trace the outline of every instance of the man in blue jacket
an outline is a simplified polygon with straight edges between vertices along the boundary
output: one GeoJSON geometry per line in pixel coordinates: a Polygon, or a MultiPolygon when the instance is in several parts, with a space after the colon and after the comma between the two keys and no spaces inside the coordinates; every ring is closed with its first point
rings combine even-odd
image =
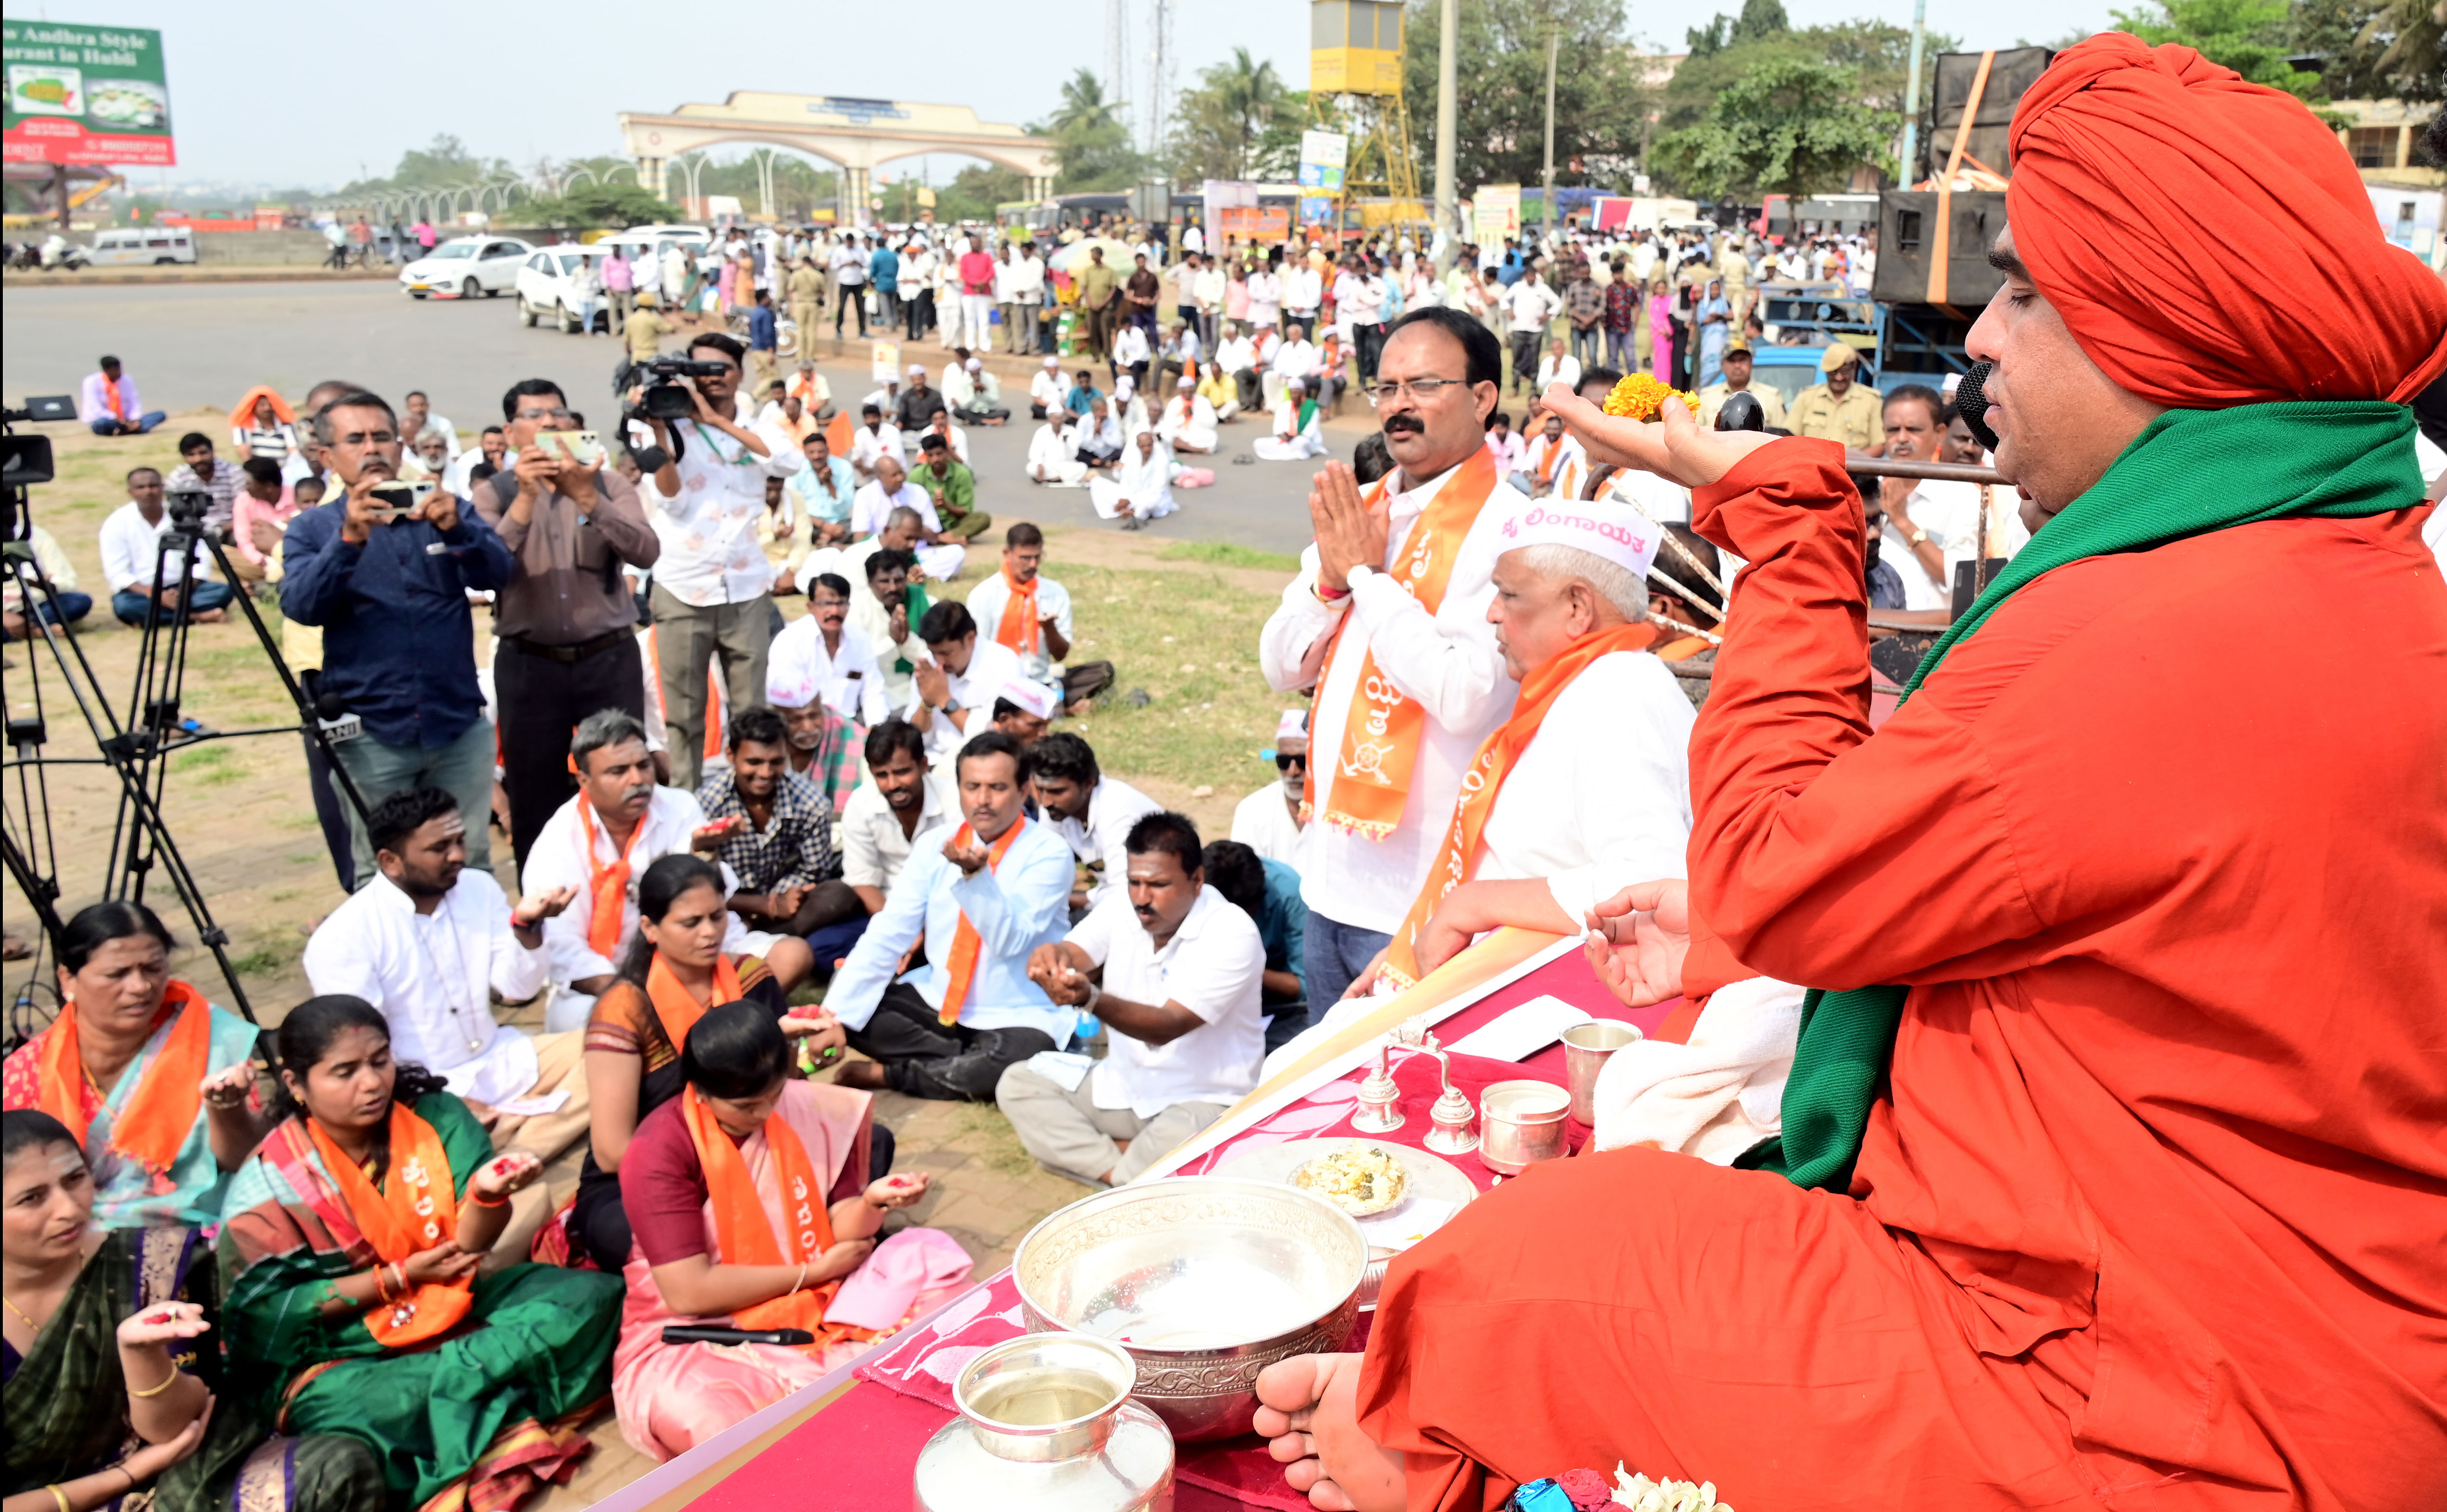
{"type": "Polygon", "coordinates": [[[870,282],[878,296],[878,314],[880,323],[887,328],[898,324],[900,317],[897,293],[899,266],[899,255],[882,237],[879,236],[869,265],[870,282]]]}
{"type": "MultiPolygon", "coordinates": [[[[358,389],[331,400],[313,416],[313,435],[338,487],[331,501],[295,518],[284,538],[281,608],[287,618],[323,630],[322,689],[363,722],[363,733],[335,746],[335,754],[369,809],[392,793],[431,785],[453,793],[464,814],[491,813],[496,741],[476,675],[469,593],[502,589],[514,576],[514,558],[495,532],[447,490],[437,490],[403,513],[373,494],[398,479],[403,445],[392,408],[377,395],[358,389]]],[[[362,813],[349,812],[358,885],[377,875],[362,813]]],[[[489,830],[479,822],[467,833],[468,865],[489,871],[489,830]]]]}

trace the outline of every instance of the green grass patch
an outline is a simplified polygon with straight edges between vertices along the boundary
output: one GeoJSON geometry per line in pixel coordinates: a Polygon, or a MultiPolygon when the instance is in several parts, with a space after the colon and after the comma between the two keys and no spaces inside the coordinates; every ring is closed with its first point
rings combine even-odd
{"type": "Polygon", "coordinates": [[[170,773],[197,785],[220,786],[241,780],[246,775],[234,750],[223,745],[211,745],[173,753],[170,773]]]}
{"type": "Polygon", "coordinates": [[[1172,544],[1161,551],[1159,560],[1192,561],[1226,567],[1292,572],[1300,568],[1299,557],[1266,552],[1232,543],[1190,541],[1172,544]]]}
{"type": "Polygon", "coordinates": [[[1085,719],[1066,724],[1091,743],[1102,765],[1124,777],[1150,776],[1233,791],[1258,785],[1271,770],[1255,761],[1255,752],[1268,743],[1281,709],[1298,700],[1269,691],[1257,663],[1260,631],[1279,601],[1277,595],[1237,588],[1219,573],[1123,571],[1068,566],[1063,575],[1079,608],[1073,661],[1107,658],[1116,665],[1115,688],[1085,719]],[[1143,689],[1150,702],[1133,709],[1128,695],[1143,689]]]}
{"type": "Polygon", "coordinates": [[[302,954],[302,941],[296,949],[275,944],[262,945],[232,959],[233,968],[241,978],[273,976],[278,974],[296,962],[302,954]]]}

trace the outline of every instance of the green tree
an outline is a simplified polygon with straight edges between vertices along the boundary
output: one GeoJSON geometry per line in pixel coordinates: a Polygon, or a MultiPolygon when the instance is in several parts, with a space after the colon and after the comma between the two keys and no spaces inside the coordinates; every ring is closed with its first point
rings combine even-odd
{"type": "Polygon", "coordinates": [[[2439,101],[2447,74],[2439,60],[2447,55],[2447,36],[2442,36],[2447,11],[2437,0],[2298,0],[2289,16],[2295,51],[2318,57],[2322,92],[2338,100],[2399,99],[2418,102],[2439,101]]]}
{"type": "Polygon", "coordinates": [[[2297,72],[2287,60],[2294,48],[2293,25],[2286,0],[2169,0],[2143,9],[2113,12],[2119,28],[2153,45],[2174,43],[2193,47],[2209,60],[2235,70],[2247,81],[2285,90],[2311,104],[2324,104],[2319,73],[2297,72]]]}
{"type": "Polygon", "coordinates": [[[1138,181],[1143,169],[1142,156],[1132,147],[1129,131],[1116,114],[1124,103],[1105,100],[1102,85],[1091,69],[1082,66],[1061,85],[1060,103],[1047,122],[1031,129],[1054,138],[1059,169],[1055,187],[1061,192],[1081,192],[1126,187],[1138,181]]]}
{"type": "Polygon", "coordinates": [[[1027,190],[1025,178],[1015,169],[988,164],[972,164],[960,169],[949,186],[937,189],[936,217],[940,221],[991,220],[996,204],[1022,199],[1027,190]]]}
{"type": "Polygon", "coordinates": [[[1702,123],[1657,140],[1654,153],[1660,168],[1686,186],[1710,198],[1731,192],[1803,196],[1842,187],[1857,165],[1883,160],[1901,123],[1899,114],[1863,103],[1859,82],[1850,73],[1813,62],[1776,62],[1757,66],[1718,95],[1702,123]]]}
{"type": "MultiPolygon", "coordinates": [[[[1651,97],[1625,34],[1622,0],[1462,0],[1457,52],[1456,177],[1464,196],[1480,183],[1539,182],[1543,166],[1546,65],[1549,32],[1560,33],[1556,79],[1554,156],[1558,184],[1627,185],[1646,131],[1651,97]]],[[[1414,152],[1427,153],[1434,141],[1441,9],[1435,0],[1413,0],[1406,16],[1405,85],[1414,152]]],[[[1422,187],[1432,180],[1431,164],[1421,163],[1422,187]]]]}
{"type": "Polygon", "coordinates": [[[1202,70],[1198,84],[1177,98],[1167,153],[1167,167],[1177,183],[1207,179],[1250,180],[1286,171],[1281,163],[1268,161],[1289,140],[1296,154],[1297,123],[1306,113],[1292,103],[1305,99],[1285,89],[1271,62],[1253,60],[1246,47],[1235,47],[1232,59],[1202,70]]]}
{"type": "Polygon", "coordinates": [[[1780,0],[1746,0],[1738,18],[1717,13],[1708,28],[1686,29],[1686,39],[1692,57],[1706,56],[1741,44],[1763,40],[1789,30],[1789,20],[1780,0]]]}
{"type": "Polygon", "coordinates": [[[572,230],[622,230],[634,225],[681,220],[681,211],[635,182],[634,176],[608,181],[580,181],[560,198],[516,201],[502,217],[502,224],[572,230]]]}

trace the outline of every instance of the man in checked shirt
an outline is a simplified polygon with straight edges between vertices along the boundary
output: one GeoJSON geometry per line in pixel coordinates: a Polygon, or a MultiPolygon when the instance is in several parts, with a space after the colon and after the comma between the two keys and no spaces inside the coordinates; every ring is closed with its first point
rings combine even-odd
{"type": "Polygon", "coordinates": [[[696,794],[710,822],[736,816],[744,822],[723,844],[718,857],[740,879],[729,904],[750,930],[805,937],[814,954],[820,980],[863,932],[869,915],[855,891],[842,880],[843,866],[832,841],[833,807],[819,786],[791,767],[785,719],[772,708],[760,706],[742,709],[730,723],[730,769],[709,776],[696,794]]]}

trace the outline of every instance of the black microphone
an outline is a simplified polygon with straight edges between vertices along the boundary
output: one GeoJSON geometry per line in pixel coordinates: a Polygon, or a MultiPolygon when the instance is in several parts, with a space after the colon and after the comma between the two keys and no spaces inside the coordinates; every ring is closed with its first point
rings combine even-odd
{"type": "Polygon", "coordinates": [[[785,1346],[806,1346],[815,1342],[815,1335],[809,1331],[797,1329],[746,1330],[729,1327],[671,1325],[662,1329],[661,1339],[667,1345],[678,1345],[696,1342],[718,1344],[739,1344],[753,1343],[785,1346]]]}
{"type": "Polygon", "coordinates": [[[1956,391],[1955,404],[1967,427],[1983,448],[1993,453],[1999,445],[1999,438],[1983,420],[1989,405],[1983,394],[1984,384],[1994,369],[1994,362],[1982,361],[1972,366],[1960,382],[1956,391]]]}
{"type": "Polygon", "coordinates": [[[1765,431],[1764,409],[1755,395],[1746,391],[1738,391],[1730,395],[1720,407],[1714,428],[1718,431],[1765,431]]]}

